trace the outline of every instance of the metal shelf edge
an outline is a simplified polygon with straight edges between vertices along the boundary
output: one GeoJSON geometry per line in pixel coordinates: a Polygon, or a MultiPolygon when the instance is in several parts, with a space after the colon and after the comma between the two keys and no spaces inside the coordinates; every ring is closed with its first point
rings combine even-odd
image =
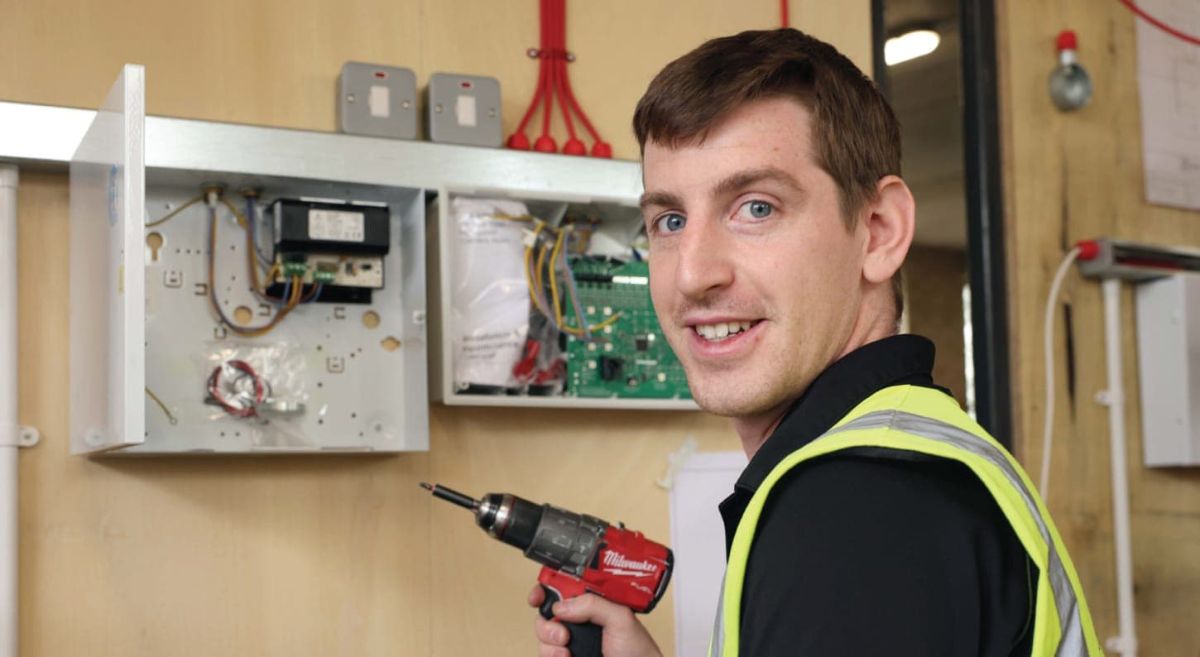
{"type": "MultiPolygon", "coordinates": [[[[256,175],[373,184],[433,190],[443,186],[504,189],[538,193],[568,193],[634,205],[641,191],[640,168],[637,162],[472,147],[417,141],[390,140],[351,135],[151,116],[146,119],[146,164],[148,168],[256,175]]],[[[0,102],[0,160],[67,165],[93,118],[95,111],[24,103],[0,102]]]]}

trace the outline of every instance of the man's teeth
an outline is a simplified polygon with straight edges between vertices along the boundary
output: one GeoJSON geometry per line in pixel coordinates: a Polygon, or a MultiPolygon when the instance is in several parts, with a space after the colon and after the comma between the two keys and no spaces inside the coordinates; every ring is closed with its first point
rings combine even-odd
{"type": "Polygon", "coordinates": [[[704,325],[696,325],[695,330],[698,334],[710,341],[719,341],[736,334],[749,329],[753,323],[747,321],[745,322],[728,322],[704,325]]]}

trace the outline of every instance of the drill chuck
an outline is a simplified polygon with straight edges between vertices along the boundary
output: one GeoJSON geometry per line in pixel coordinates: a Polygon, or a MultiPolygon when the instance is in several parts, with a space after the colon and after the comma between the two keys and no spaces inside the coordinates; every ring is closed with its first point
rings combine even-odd
{"type": "Polygon", "coordinates": [[[440,485],[431,485],[422,483],[422,487],[432,492],[434,496],[473,511],[477,525],[494,538],[519,549],[528,557],[544,565],[580,576],[594,556],[608,525],[604,520],[547,505],[539,505],[511,494],[489,493],[479,500],[440,485]]]}

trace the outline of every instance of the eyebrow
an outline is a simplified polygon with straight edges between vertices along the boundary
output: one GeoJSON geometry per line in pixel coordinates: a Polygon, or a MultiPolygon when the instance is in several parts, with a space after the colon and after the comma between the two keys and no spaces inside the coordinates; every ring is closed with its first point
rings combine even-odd
{"type": "MultiPolygon", "coordinates": [[[[793,175],[777,167],[769,166],[735,173],[717,183],[712,190],[712,196],[719,197],[735,193],[755,184],[765,181],[779,182],[796,191],[802,191],[802,187],[793,175]]],[[[684,203],[678,195],[668,192],[656,191],[644,193],[640,198],[639,206],[643,211],[650,206],[664,207],[681,207],[684,203]]]]}
{"type": "Polygon", "coordinates": [[[755,184],[766,181],[779,182],[795,191],[802,191],[801,185],[790,173],[777,167],[770,166],[738,172],[722,180],[714,186],[712,194],[715,197],[725,196],[742,190],[755,184]]]}

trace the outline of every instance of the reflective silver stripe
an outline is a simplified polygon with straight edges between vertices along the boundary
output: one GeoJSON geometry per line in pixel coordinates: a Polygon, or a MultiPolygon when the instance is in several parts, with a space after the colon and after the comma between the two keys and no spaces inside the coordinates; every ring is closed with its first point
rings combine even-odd
{"type": "Polygon", "coordinates": [[[1042,537],[1048,548],[1047,571],[1060,623],[1061,636],[1054,657],[1089,656],[1079,612],[1078,600],[1058,554],[1056,545],[1031,494],[1013,466],[997,447],[970,432],[931,418],[895,410],[888,410],[868,414],[827,432],[825,436],[853,430],[892,428],[924,438],[949,444],[973,454],[993,464],[1020,494],[1042,537]]]}

